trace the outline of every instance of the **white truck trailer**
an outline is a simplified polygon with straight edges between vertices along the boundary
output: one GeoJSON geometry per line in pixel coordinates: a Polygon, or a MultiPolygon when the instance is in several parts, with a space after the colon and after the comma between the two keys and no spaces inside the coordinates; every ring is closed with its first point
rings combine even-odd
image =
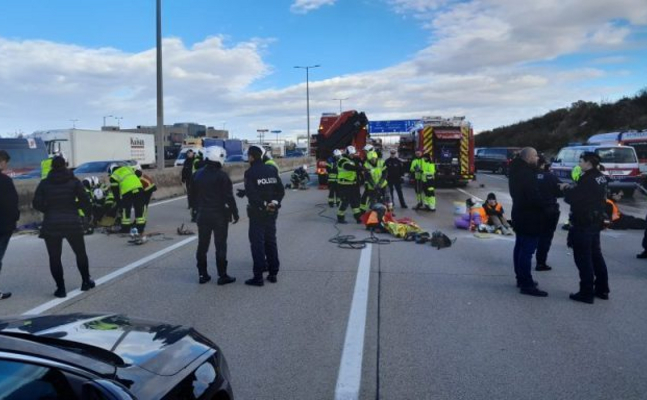
{"type": "Polygon", "coordinates": [[[66,157],[70,168],[75,168],[81,164],[94,161],[134,160],[144,167],[155,166],[155,139],[153,134],[116,131],[107,131],[76,129],[59,129],[34,132],[33,137],[42,139],[46,146],[48,154],[62,152],[66,157]]]}

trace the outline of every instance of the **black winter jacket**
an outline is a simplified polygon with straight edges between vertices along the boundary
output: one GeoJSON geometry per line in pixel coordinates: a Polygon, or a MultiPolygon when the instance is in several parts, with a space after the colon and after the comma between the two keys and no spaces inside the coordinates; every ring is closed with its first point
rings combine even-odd
{"type": "Polygon", "coordinates": [[[509,191],[513,201],[512,206],[511,217],[514,225],[514,229],[517,234],[532,236],[538,236],[541,231],[541,221],[544,210],[546,207],[546,201],[541,197],[538,186],[537,175],[537,169],[517,156],[511,163],[509,167],[509,191]]]}
{"type": "Polygon", "coordinates": [[[89,198],[80,181],[75,177],[71,171],[65,170],[52,170],[46,179],[41,181],[36,190],[32,204],[33,208],[44,213],[44,217],[41,229],[41,237],[65,237],[78,234],[83,235],[84,230],[83,223],[78,211],[80,207],[86,215],[91,215],[91,204],[89,198]]]}
{"type": "Polygon", "coordinates": [[[205,167],[197,171],[194,176],[192,189],[199,214],[198,223],[202,217],[220,215],[225,216],[228,220],[231,215],[238,220],[238,209],[233,194],[232,183],[226,172],[222,170],[221,166],[207,162],[205,167]]]}
{"type": "Polygon", "coordinates": [[[0,234],[4,234],[15,231],[16,224],[20,216],[18,201],[18,195],[12,179],[8,176],[0,172],[0,234]]]}
{"type": "Polygon", "coordinates": [[[399,158],[395,157],[390,157],[386,159],[385,164],[387,171],[387,181],[390,183],[397,183],[401,181],[401,177],[404,175],[405,171],[404,164],[399,158]]]}
{"type": "Polygon", "coordinates": [[[262,161],[258,160],[252,163],[249,169],[245,171],[244,178],[245,193],[246,193],[249,203],[247,207],[248,215],[251,218],[275,217],[277,214],[271,215],[266,212],[266,207],[268,203],[275,201],[279,203],[278,208],[280,207],[280,203],[283,198],[285,193],[283,185],[277,171],[274,167],[264,164],[262,161]]]}
{"type": "Polygon", "coordinates": [[[190,185],[193,172],[193,163],[194,159],[193,157],[191,158],[185,158],[185,162],[183,163],[183,167],[181,173],[181,179],[183,183],[187,183],[187,181],[190,185]]]}
{"type": "Polygon", "coordinates": [[[565,190],[565,202],[570,204],[572,213],[571,220],[571,224],[575,227],[602,229],[604,219],[607,217],[605,212],[606,206],[607,178],[598,170],[594,168],[584,173],[573,188],[565,190]]]}

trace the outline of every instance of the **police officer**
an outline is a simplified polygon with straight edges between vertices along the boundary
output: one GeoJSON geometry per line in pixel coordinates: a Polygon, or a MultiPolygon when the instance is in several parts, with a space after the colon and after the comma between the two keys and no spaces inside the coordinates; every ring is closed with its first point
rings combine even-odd
{"type": "Polygon", "coordinates": [[[607,178],[597,169],[602,159],[594,152],[585,152],[581,155],[579,163],[582,173],[576,185],[572,186],[562,183],[566,203],[570,204],[572,216],[571,221],[571,236],[574,258],[580,277],[580,288],[578,292],[569,296],[571,300],[592,304],[595,297],[607,300],[609,296],[608,276],[606,264],[600,248],[600,234],[606,218],[605,210],[607,186],[607,178]]]}
{"type": "MultiPolygon", "coordinates": [[[[192,180],[198,170],[204,167],[204,159],[203,150],[199,149],[196,153],[193,159],[192,166],[192,180]]],[[[195,205],[195,200],[193,198],[194,204],[191,208],[191,222],[196,222],[197,218],[197,208],[195,205]]]]}
{"type": "Polygon", "coordinates": [[[236,278],[227,275],[227,248],[228,226],[229,222],[238,223],[239,215],[235,200],[233,196],[232,183],[226,172],[222,170],[222,163],[224,159],[224,155],[220,149],[215,147],[205,149],[205,167],[197,171],[194,176],[192,188],[197,210],[198,242],[196,257],[200,285],[208,282],[211,278],[207,271],[207,255],[212,232],[213,232],[216,251],[216,265],[219,278],[216,284],[223,285],[235,282],[236,278]]]}
{"type": "Polygon", "coordinates": [[[357,223],[361,223],[361,216],[359,186],[358,177],[362,170],[361,161],[358,157],[354,146],[347,146],[345,155],[341,157],[338,163],[338,189],[341,200],[337,213],[337,219],[338,223],[345,224],[345,212],[350,204],[355,219],[357,223]]]}
{"type": "Polygon", "coordinates": [[[559,204],[556,199],[562,195],[559,185],[562,182],[548,168],[548,164],[546,160],[543,156],[539,156],[537,164],[538,170],[537,175],[537,179],[540,196],[544,199],[546,204],[540,223],[540,231],[538,245],[536,253],[536,271],[548,271],[552,269],[547,263],[547,258],[558,223],[560,214],[559,204]]]}
{"type": "Polygon", "coordinates": [[[113,164],[110,168],[110,174],[111,189],[116,199],[122,212],[121,225],[121,232],[126,233],[130,232],[131,226],[131,209],[134,208],[135,214],[135,226],[139,234],[143,234],[146,221],[144,215],[144,196],[143,187],[140,180],[135,173],[134,168],[130,166],[120,166],[113,164]]]}
{"type": "Polygon", "coordinates": [[[280,264],[278,256],[276,233],[276,221],[280,203],[284,196],[284,188],[277,171],[274,167],[263,163],[263,148],[253,144],[248,150],[248,160],[251,167],[244,173],[244,192],[248,199],[247,211],[249,219],[249,236],[253,261],[253,269],[254,277],[245,281],[245,284],[253,286],[263,286],[264,282],[262,274],[267,262],[267,266],[269,273],[267,280],[272,283],[276,283],[280,264]]]}
{"type": "Polygon", "coordinates": [[[404,174],[404,163],[397,157],[395,148],[390,151],[390,157],[385,161],[385,165],[387,172],[387,180],[391,198],[395,203],[394,188],[395,188],[400,202],[401,208],[408,208],[403,196],[401,181],[404,174]]]}
{"type": "Polygon", "coordinates": [[[263,159],[264,164],[269,165],[273,167],[279,172],[279,168],[278,166],[269,152],[265,152],[263,159]]]}

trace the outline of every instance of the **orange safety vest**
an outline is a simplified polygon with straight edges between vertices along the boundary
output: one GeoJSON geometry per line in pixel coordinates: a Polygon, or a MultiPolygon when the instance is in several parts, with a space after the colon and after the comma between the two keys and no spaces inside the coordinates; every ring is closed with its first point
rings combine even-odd
{"type": "Polygon", "coordinates": [[[155,184],[152,179],[148,176],[144,174],[142,174],[141,178],[140,176],[140,181],[145,192],[153,189],[155,186],[155,184]]]}
{"type": "Polygon", "coordinates": [[[619,209],[613,201],[609,199],[607,199],[606,202],[612,206],[612,210],[611,221],[617,221],[621,216],[619,209]]]}
{"type": "Polygon", "coordinates": [[[480,207],[478,208],[471,208],[469,212],[471,216],[475,215],[476,214],[480,215],[481,223],[486,225],[488,221],[488,217],[484,208],[485,207],[480,207]]]}

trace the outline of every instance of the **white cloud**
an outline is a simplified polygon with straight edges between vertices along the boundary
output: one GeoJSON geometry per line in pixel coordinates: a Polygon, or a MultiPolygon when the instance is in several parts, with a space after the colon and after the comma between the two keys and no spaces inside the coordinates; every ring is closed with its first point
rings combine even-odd
{"type": "Polygon", "coordinates": [[[320,8],[326,5],[333,5],[337,0],[295,0],[293,4],[292,4],[290,8],[291,12],[299,14],[305,14],[309,12],[320,8]]]}

